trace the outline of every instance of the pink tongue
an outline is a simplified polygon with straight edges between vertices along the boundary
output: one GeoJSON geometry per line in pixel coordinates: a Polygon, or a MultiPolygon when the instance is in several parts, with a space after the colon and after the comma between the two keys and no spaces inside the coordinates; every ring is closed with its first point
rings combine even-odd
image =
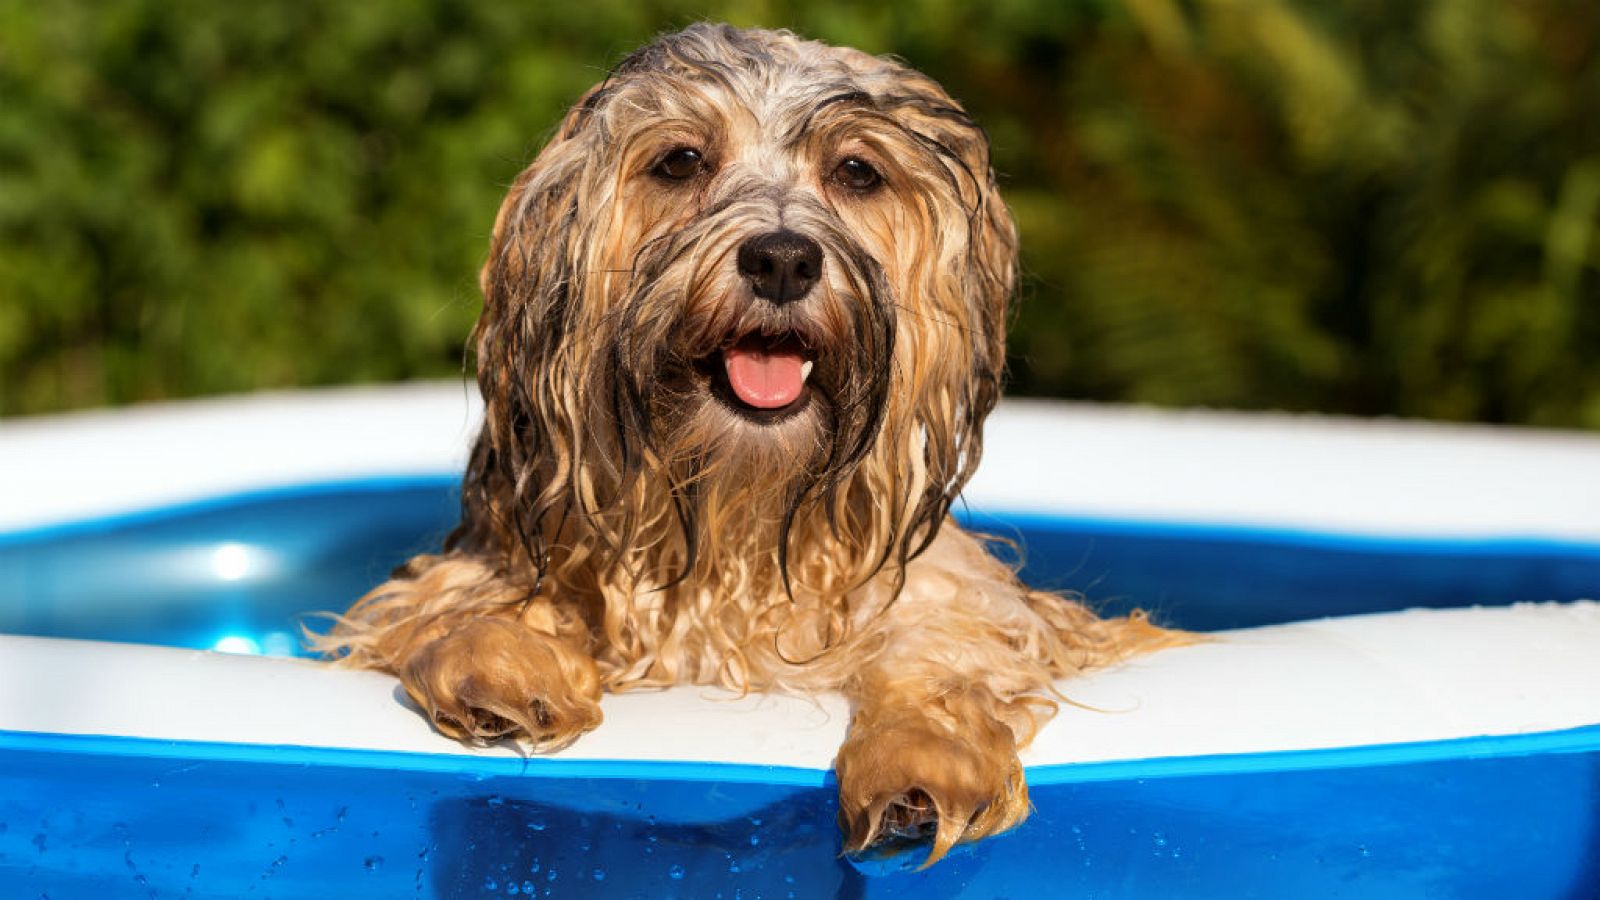
{"type": "Polygon", "coordinates": [[[804,382],[802,375],[804,356],[792,351],[776,351],[747,347],[733,347],[725,350],[723,355],[730,386],[741,401],[750,406],[762,409],[777,409],[793,403],[800,395],[804,382]]]}

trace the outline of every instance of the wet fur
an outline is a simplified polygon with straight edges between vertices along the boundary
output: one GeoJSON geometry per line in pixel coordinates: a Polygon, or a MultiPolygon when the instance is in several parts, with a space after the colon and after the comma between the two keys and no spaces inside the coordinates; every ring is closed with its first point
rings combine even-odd
{"type": "Polygon", "coordinates": [[[936,83],[898,63],[777,33],[699,24],[640,49],[573,107],[555,137],[514,183],[500,211],[481,283],[485,304],[474,337],[486,415],[464,479],[462,520],[440,554],[416,557],[355,604],[317,646],[347,664],[392,671],[442,732],[467,741],[513,736],[544,750],[562,746],[599,724],[601,692],[690,682],[738,690],[842,691],[854,702],[851,732],[836,761],[847,850],[930,842],[929,864],[954,845],[1013,827],[1029,810],[1017,749],[1054,710],[1054,681],[1178,639],[1140,618],[1101,619],[1068,598],[1030,591],[947,516],[980,456],[982,423],[998,398],[1004,360],[1004,325],[1016,271],[1016,229],[996,189],[985,134],[936,83]],[[817,357],[807,403],[785,416],[754,416],[720,399],[706,362],[734,333],[796,333],[817,357]],[[782,307],[753,297],[732,262],[742,240],[782,227],[807,235],[824,247],[823,279],[803,301],[782,307]],[[650,173],[661,156],[683,145],[703,151],[706,171],[691,183],[666,182],[650,173]],[[869,161],[884,176],[870,195],[843,188],[827,176],[845,154],[869,161]]]}

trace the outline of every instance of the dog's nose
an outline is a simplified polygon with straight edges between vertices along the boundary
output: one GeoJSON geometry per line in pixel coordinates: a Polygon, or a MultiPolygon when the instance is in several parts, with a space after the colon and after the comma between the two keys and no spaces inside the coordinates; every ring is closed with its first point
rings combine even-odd
{"type": "Polygon", "coordinates": [[[798,300],[807,295],[820,276],[823,259],[821,246],[815,241],[792,231],[785,230],[760,235],[746,241],[740,246],[737,256],[738,271],[750,281],[755,295],[781,305],[798,300]]]}

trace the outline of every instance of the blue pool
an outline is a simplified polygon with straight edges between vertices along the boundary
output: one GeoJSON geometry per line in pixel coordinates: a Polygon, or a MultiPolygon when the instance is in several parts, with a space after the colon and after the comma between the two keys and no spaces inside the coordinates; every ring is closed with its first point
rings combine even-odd
{"type": "Polygon", "coordinates": [[[385,678],[293,661],[306,613],[341,610],[410,554],[435,549],[456,519],[459,437],[472,429],[459,386],[338,397],[309,397],[44,427],[0,446],[0,501],[27,496],[38,512],[0,508],[0,898],[902,897],[1295,898],[1600,898],[1600,605],[1578,601],[1600,597],[1600,530],[1587,517],[1595,444],[1553,439],[1528,449],[1501,436],[1373,433],[1347,426],[1170,421],[1022,406],[996,415],[986,472],[957,516],[987,534],[1033,585],[1078,593],[1107,613],[1142,607],[1167,624],[1225,636],[1110,675],[1085,708],[1065,708],[1025,757],[1035,814],[1018,830],[956,851],[926,873],[909,870],[917,859],[853,860],[840,856],[831,760],[845,708],[830,706],[819,740],[785,732],[782,719],[718,699],[676,695],[673,717],[651,718],[655,697],[606,699],[606,723],[562,756],[524,759],[504,749],[468,750],[434,735],[385,678]],[[368,436],[406,430],[452,439],[369,464],[368,436]],[[115,444],[129,460],[128,475],[64,458],[115,444]],[[766,755],[724,749],[770,731],[766,755]],[[1504,492],[1530,471],[1564,483],[1504,492]],[[703,745],[706,756],[672,757],[667,745],[703,745]],[[1262,479],[1260,459],[1280,461],[1286,472],[1262,479]],[[1063,469],[1050,447],[1079,448],[1063,469]],[[160,490],[123,491],[137,477],[160,490]]]}
{"type": "MultiPolygon", "coordinates": [[[[306,611],[341,611],[411,554],[435,550],[457,517],[457,479],[443,476],[337,482],[258,492],[0,536],[0,597],[21,598],[0,605],[0,633],[84,638],[209,648],[231,638],[226,647],[285,653],[299,652],[298,624],[306,611]]],[[[995,516],[960,510],[967,525],[997,536],[996,553],[1022,561],[1025,580],[1036,586],[1079,593],[1105,612],[1150,609],[1167,625],[1205,631],[1418,607],[1439,608],[1573,600],[1595,596],[1600,585],[1600,547],[1546,540],[1408,540],[1357,538],[1294,531],[1123,523],[1026,515],[995,516]]]]}

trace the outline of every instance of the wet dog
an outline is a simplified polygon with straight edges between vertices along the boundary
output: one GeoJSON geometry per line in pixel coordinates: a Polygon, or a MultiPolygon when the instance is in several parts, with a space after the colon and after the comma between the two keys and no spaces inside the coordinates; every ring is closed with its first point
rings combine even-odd
{"type": "Polygon", "coordinates": [[[851,730],[835,761],[847,850],[930,842],[929,864],[954,845],[1003,831],[1025,818],[1029,804],[1018,749],[1053,710],[1055,681],[1173,639],[1138,616],[1104,620],[1066,597],[1031,590],[948,517],[951,504],[979,460],[983,422],[1001,392],[1006,314],[1016,275],[1016,228],[996,189],[985,133],[935,82],[897,62],[778,33],[699,24],[639,49],[582,98],[503,201],[481,282],[485,305],[474,335],[485,418],[464,480],[462,521],[438,555],[417,556],[356,604],[319,645],[350,664],[392,671],[442,732],[467,741],[512,737],[548,750],[600,725],[602,692],[689,682],[741,690],[842,691],[852,702],[851,730]]]}

